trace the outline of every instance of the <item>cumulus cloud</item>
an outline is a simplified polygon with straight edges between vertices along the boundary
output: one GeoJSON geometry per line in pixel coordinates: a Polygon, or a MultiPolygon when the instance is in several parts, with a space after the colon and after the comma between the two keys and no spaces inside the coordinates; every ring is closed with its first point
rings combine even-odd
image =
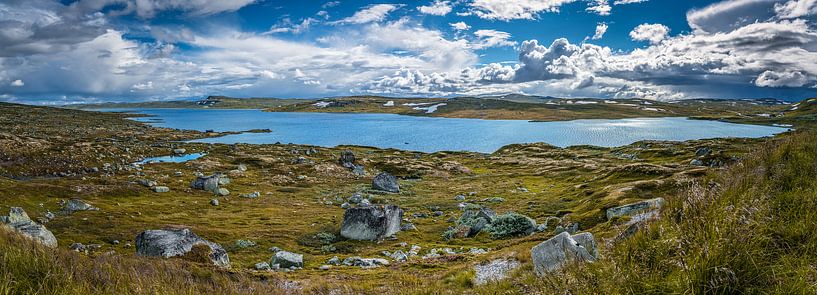
{"type": "Polygon", "coordinates": [[[374,4],[366,7],[358,11],[351,16],[332,23],[335,24],[362,24],[376,22],[380,22],[384,21],[389,14],[394,11],[402,7],[402,5],[388,4],[374,4]]]}
{"type": "Polygon", "coordinates": [[[593,0],[586,10],[595,13],[599,15],[605,16],[610,15],[612,8],[608,0],[593,0]]]}
{"type": "Polygon", "coordinates": [[[621,5],[630,4],[641,3],[649,1],[650,0],[616,0],[614,3],[614,5],[621,5]]]}
{"type": "Polygon", "coordinates": [[[429,5],[425,6],[420,6],[416,8],[422,13],[431,15],[442,16],[446,15],[452,11],[451,3],[448,1],[435,1],[429,5]]]}
{"type": "Polygon", "coordinates": [[[670,30],[667,26],[660,24],[641,24],[631,31],[629,35],[632,40],[639,41],[648,41],[652,44],[656,44],[662,41],[667,38],[670,30]]]}
{"type": "Polygon", "coordinates": [[[690,27],[697,31],[710,33],[727,32],[749,24],[767,20],[774,16],[773,5],[781,0],[727,0],[712,4],[703,8],[692,10],[687,13],[687,19],[690,27]]]}
{"type": "Polygon", "coordinates": [[[516,0],[512,1],[502,0],[473,0],[470,4],[474,14],[482,18],[507,21],[517,19],[535,19],[539,13],[546,12],[558,12],[561,6],[570,3],[576,2],[578,0],[516,0]]]}
{"type": "Polygon", "coordinates": [[[793,0],[783,3],[776,3],[774,7],[775,11],[780,18],[788,19],[814,15],[817,14],[817,0],[793,0]]]}
{"type": "Polygon", "coordinates": [[[25,85],[25,84],[22,80],[18,79],[13,81],[10,83],[10,86],[17,87],[21,87],[25,85]]]}
{"type": "Polygon", "coordinates": [[[594,35],[590,38],[593,40],[597,40],[602,39],[606,32],[607,32],[608,26],[606,23],[599,23],[598,25],[597,23],[596,29],[594,35]]]}
{"type": "Polygon", "coordinates": [[[464,22],[459,22],[455,23],[451,23],[449,24],[454,30],[458,31],[469,30],[471,27],[464,22]]]}
{"type": "Polygon", "coordinates": [[[807,84],[809,81],[808,77],[799,71],[790,72],[786,72],[764,71],[755,81],[755,85],[762,87],[801,87],[807,84]]]}

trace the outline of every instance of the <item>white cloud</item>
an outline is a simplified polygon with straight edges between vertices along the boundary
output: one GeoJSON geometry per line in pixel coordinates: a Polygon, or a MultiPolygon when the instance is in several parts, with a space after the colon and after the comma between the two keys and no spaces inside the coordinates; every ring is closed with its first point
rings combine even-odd
{"type": "Polygon", "coordinates": [[[22,80],[18,79],[13,81],[10,83],[10,86],[17,87],[21,87],[25,85],[25,84],[22,80]]]}
{"type": "Polygon", "coordinates": [[[641,3],[649,1],[650,0],[616,0],[614,3],[614,5],[621,5],[630,4],[641,3]]]}
{"type": "Polygon", "coordinates": [[[610,15],[612,8],[610,5],[608,0],[593,0],[586,10],[595,13],[599,15],[606,16],[610,15]]]}
{"type": "Polygon", "coordinates": [[[299,23],[293,23],[289,18],[285,18],[281,24],[275,25],[273,26],[266,32],[263,34],[286,33],[299,34],[309,29],[313,23],[317,23],[319,21],[313,18],[308,18],[304,19],[299,23]]]}
{"type": "Polygon", "coordinates": [[[477,49],[483,49],[492,47],[515,46],[516,42],[508,40],[511,38],[511,34],[506,32],[494,30],[477,30],[474,34],[478,39],[472,44],[472,48],[477,49]]]}
{"type": "Polygon", "coordinates": [[[761,87],[802,87],[808,83],[809,81],[808,77],[799,71],[785,72],[766,71],[759,75],[755,81],[755,85],[761,87]]]}
{"type": "Polygon", "coordinates": [[[362,24],[376,22],[380,22],[384,21],[389,14],[394,11],[402,7],[402,5],[386,4],[374,4],[366,7],[358,11],[351,16],[332,23],[335,24],[362,24]]]}
{"type": "Polygon", "coordinates": [[[127,15],[135,12],[140,18],[152,18],[162,11],[179,11],[184,12],[191,16],[206,16],[226,12],[232,12],[255,2],[257,0],[81,0],[71,4],[71,9],[81,13],[86,13],[90,11],[96,12],[107,8],[112,9],[111,13],[115,15],[127,15]],[[115,10],[121,7],[124,7],[119,10],[115,10]]]}
{"type": "Polygon", "coordinates": [[[715,33],[720,32],[728,32],[746,25],[757,22],[766,21],[774,15],[773,4],[782,0],[725,0],[710,5],[700,9],[690,10],[687,14],[687,19],[690,26],[695,30],[701,32],[715,33]]]}
{"type": "Polygon", "coordinates": [[[597,23],[596,29],[594,35],[590,38],[593,40],[597,40],[602,39],[606,32],[607,32],[608,26],[606,23],[599,23],[598,25],[597,23]]]}
{"type": "Polygon", "coordinates": [[[459,22],[455,23],[451,23],[449,24],[453,29],[458,31],[469,30],[471,27],[464,22],[459,22]]]}
{"type": "Polygon", "coordinates": [[[517,19],[533,19],[537,18],[538,14],[544,12],[558,12],[561,6],[570,3],[576,2],[578,0],[485,0],[473,0],[470,5],[474,14],[481,18],[507,21],[517,19]]]}
{"type": "Polygon", "coordinates": [[[446,15],[452,11],[451,5],[449,1],[441,1],[437,0],[427,6],[420,6],[416,8],[422,13],[431,15],[442,16],[446,15]]]}
{"type": "Polygon", "coordinates": [[[648,41],[652,44],[657,44],[667,38],[670,30],[667,26],[660,24],[641,24],[631,31],[629,35],[632,40],[639,41],[648,41]]]}
{"type": "Polygon", "coordinates": [[[817,14],[817,0],[792,0],[785,3],[776,3],[774,7],[775,11],[780,18],[788,19],[814,15],[817,14]]]}

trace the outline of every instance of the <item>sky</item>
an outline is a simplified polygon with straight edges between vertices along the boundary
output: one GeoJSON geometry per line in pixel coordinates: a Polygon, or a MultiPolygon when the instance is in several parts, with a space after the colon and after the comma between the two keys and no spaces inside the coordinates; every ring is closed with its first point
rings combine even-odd
{"type": "Polygon", "coordinates": [[[0,0],[0,101],[45,104],[171,100],[198,98],[214,95],[246,97],[312,98],[354,95],[380,95],[400,97],[446,97],[480,95],[520,94],[576,98],[641,98],[667,101],[696,98],[778,98],[793,101],[817,96],[817,0],[425,0],[417,1],[319,0],[0,0]]]}

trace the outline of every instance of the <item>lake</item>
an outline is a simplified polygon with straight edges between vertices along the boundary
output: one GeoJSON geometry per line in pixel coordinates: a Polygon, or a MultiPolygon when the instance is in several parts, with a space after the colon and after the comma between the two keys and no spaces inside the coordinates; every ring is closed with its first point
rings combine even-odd
{"type": "Polygon", "coordinates": [[[389,114],[331,113],[287,113],[252,110],[151,109],[119,109],[117,110],[156,116],[133,119],[156,126],[180,129],[226,131],[244,131],[254,129],[270,129],[272,133],[245,133],[195,141],[209,143],[239,143],[266,144],[279,142],[332,147],[340,145],[358,145],[428,152],[445,151],[469,151],[490,153],[508,144],[542,142],[561,147],[580,145],[591,145],[605,147],[621,146],[644,140],[657,140],[680,141],[700,139],[736,137],[754,138],[770,136],[789,130],[781,127],[738,124],[717,121],[695,120],[678,117],[622,119],[598,119],[550,122],[532,122],[521,120],[490,120],[420,117],[389,114]]]}

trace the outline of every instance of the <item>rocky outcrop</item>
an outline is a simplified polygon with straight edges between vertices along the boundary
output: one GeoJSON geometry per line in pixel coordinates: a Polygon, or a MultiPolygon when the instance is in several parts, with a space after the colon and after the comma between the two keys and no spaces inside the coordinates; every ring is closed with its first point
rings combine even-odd
{"type": "Polygon", "coordinates": [[[193,251],[194,246],[201,245],[205,246],[209,248],[209,252],[207,256],[214,265],[221,267],[229,267],[230,263],[227,253],[224,248],[217,244],[203,239],[188,229],[168,229],[164,230],[147,230],[136,236],[136,249],[138,255],[168,258],[173,257],[184,256],[193,251]]]}
{"type": "Polygon", "coordinates": [[[400,188],[396,177],[386,172],[383,172],[374,177],[372,184],[372,188],[376,190],[394,193],[400,193],[400,188]]]}
{"type": "Polygon", "coordinates": [[[651,211],[658,211],[665,202],[663,198],[655,198],[621,206],[611,208],[606,211],[606,215],[608,219],[621,216],[628,216],[651,211]]]}
{"type": "Polygon", "coordinates": [[[290,252],[286,251],[279,251],[274,254],[271,260],[270,265],[277,265],[281,268],[293,268],[291,267],[299,268],[303,268],[303,255],[290,252]]]}
{"type": "Polygon", "coordinates": [[[388,205],[386,206],[372,206],[352,208],[346,209],[341,228],[341,236],[348,239],[357,240],[375,240],[394,235],[401,230],[401,222],[404,211],[395,205],[388,205]]]}
{"type": "Polygon", "coordinates": [[[588,233],[575,234],[571,236],[568,232],[563,232],[541,243],[531,249],[531,256],[535,271],[537,275],[542,276],[550,272],[561,269],[565,264],[572,261],[589,262],[595,261],[598,256],[596,248],[596,243],[592,234],[588,233]]]}
{"type": "Polygon", "coordinates": [[[355,156],[353,152],[349,150],[346,150],[342,151],[338,161],[340,165],[346,168],[353,169],[355,165],[355,160],[356,160],[355,156]]]}
{"type": "Polygon", "coordinates": [[[475,285],[482,285],[491,282],[504,280],[509,277],[510,273],[522,265],[515,259],[497,259],[487,263],[479,264],[474,267],[475,275],[474,281],[475,285]]]}
{"type": "Polygon", "coordinates": [[[19,207],[12,207],[9,212],[9,216],[0,216],[0,222],[6,227],[23,235],[48,247],[54,248],[58,245],[57,240],[53,234],[42,225],[32,221],[24,210],[19,207]]]}

